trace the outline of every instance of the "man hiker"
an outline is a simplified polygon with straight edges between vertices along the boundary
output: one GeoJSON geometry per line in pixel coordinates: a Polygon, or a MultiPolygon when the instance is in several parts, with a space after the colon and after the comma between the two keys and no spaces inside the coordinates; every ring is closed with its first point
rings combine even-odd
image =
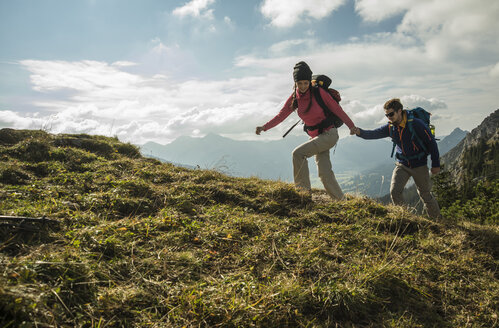
{"type": "Polygon", "coordinates": [[[387,137],[391,137],[396,147],[396,155],[397,161],[392,176],[390,191],[392,202],[397,205],[404,204],[403,193],[404,188],[410,177],[413,177],[415,183],[420,197],[424,203],[429,217],[434,218],[440,218],[440,210],[437,202],[430,192],[431,188],[431,181],[427,166],[427,157],[430,153],[432,162],[431,173],[437,175],[440,171],[439,151],[435,139],[427,125],[421,120],[415,117],[408,120],[408,112],[404,110],[400,100],[395,98],[388,101],[384,104],[385,115],[390,122],[374,130],[364,130],[357,127],[350,132],[364,139],[378,139],[387,137]],[[412,124],[412,128],[408,125],[412,124]]]}

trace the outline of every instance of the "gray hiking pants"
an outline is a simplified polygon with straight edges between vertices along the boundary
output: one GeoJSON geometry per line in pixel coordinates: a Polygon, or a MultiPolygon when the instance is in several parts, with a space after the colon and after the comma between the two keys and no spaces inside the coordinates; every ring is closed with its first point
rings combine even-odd
{"type": "Polygon", "coordinates": [[[390,192],[393,203],[397,205],[404,205],[403,192],[404,188],[411,176],[413,177],[418,193],[424,204],[429,217],[434,218],[440,218],[440,211],[438,203],[431,193],[431,181],[428,168],[426,165],[414,168],[410,168],[402,164],[397,162],[392,175],[390,192]]]}
{"type": "Polygon", "coordinates": [[[318,136],[313,138],[294,149],[292,154],[293,158],[293,162],[294,180],[296,187],[300,188],[307,191],[311,191],[311,187],[308,164],[307,158],[315,155],[315,159],[318,170],[318,174],[324,186],[326,191],[332,199],[337,200],[342,199],[344,196],[342,191],[334,175],[332,168],[329,151],[337,142],[339,138],[336,127],[324,132],[318,136]]]}

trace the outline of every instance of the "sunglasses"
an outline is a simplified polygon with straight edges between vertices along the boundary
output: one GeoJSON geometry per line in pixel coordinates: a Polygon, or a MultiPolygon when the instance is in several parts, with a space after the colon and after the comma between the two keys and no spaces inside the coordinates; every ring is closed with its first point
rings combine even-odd
{"type": "Polygon", "coordinates": [[[393,110],[392,112],[385,114],[386,117],[392,117],[395,113],[393,110]]]}

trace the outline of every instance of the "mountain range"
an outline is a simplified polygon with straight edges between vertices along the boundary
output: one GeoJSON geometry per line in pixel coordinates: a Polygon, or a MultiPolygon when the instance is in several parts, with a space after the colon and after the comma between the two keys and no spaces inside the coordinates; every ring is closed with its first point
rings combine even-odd
{"type": "MultiPolygon", "coordinates": [[[[253,176],[268,179],[288,181],[292,181],[292,173],[291,154],[294,148],[307,140],[307,136],[289,136],[280,140],[266,141],[240,141],[231,139],[214,134],[209,134],[204,137],[198,138],[183,136],[166,145],[150,142],[140,146],[143,155],[157,157],[169,162],[196,167],[215,169],[231,175],[245,177],[253,176]]],[[[330,151],[335,172],[350,172],[359,171],[366,168],[365,157],[370,157],[369,168],[387,161],[388,149],[385,154],[380,153],[378,149],[389,148],[389,143],[385,140],[379,140],[369,144],[356,137],[347,137],[340,140],[335,148],[330,151]]],[[[315,171],[315,164],[310,166],[311,172],[315,171]]]]}
{"type": "MultiPolygon", "coordinates": [[[[278,180],[289,182],[293,181],[291,154],[294,148],[307,140],[307,136],[288,136],[280,140],[266,141],[240,141],[213,134],[209,134],[200,138],[183,136],[166,145],[150,142],[140,146],[141,154],[183,166],[213,169],[233,176],[246,177],[258,177],[263,179],[278,180]]],[[[375,197],[385,194],[389,185],[394,158],[390,158],[392,144],[389,139],[371,140],[367,141],[354,136],[348,136],[339,140],[337,144],[330,152],[334,172],[341,186],[348,192],[355,192],[375,197]]],[[[450,135],[440,138],[439,148],[442,155],[460,142],[468,132],[456,128],[450,135]]],[[[317,177],[317,172],[313,157],[309,161],[312,185],[321,189],[322,185],[317,177]]]]}

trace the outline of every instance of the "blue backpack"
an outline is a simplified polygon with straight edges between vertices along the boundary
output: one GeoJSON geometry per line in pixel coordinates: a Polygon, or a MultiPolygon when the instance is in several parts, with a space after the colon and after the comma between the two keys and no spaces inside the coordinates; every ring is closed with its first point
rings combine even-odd
{"type": "MultiPolygon", "coordinates": [[[[430,124],[430,118],[431,114],[424,109],[420,107],[413,108],[415,109],[406,110],[407,118],[407,126],[411,135],[411,140],[417,142],[422,152],[410,158],[402,158],[410,160],[417,158],[419,159],[429,154],[427,147],[415,131],[413,127],[413,122],[414,118],[417,118],[423,121],[423,122],[429,129],[435,138],[435,129],[434,125],[430,124]]],[[[389,132],[393,142],[391,157],[393,157],[394,152],[396,145],[393,140],[393,136],[395,127],[390,124],[389,132]]]]}

